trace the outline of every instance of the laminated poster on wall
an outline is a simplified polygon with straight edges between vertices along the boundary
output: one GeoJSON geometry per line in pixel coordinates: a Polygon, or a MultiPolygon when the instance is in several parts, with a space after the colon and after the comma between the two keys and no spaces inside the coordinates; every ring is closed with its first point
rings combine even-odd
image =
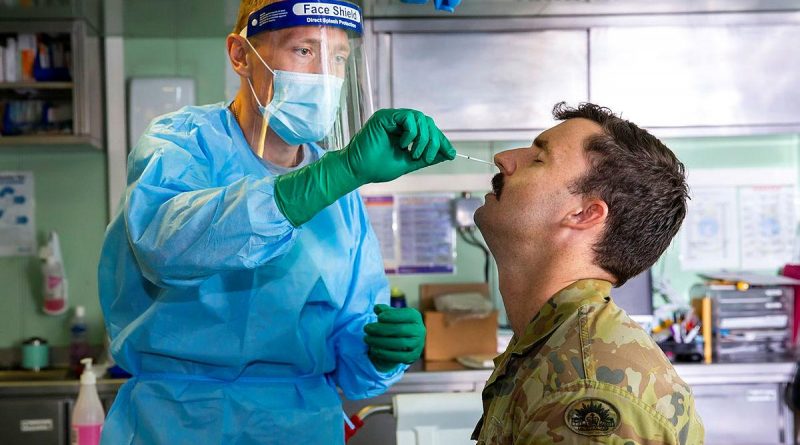
{"type": "Polygon", "coordinates": [[[34,215],[34,180],[32,172],[7,171],[0,171],[0,256],[24,256],[36,254],[36,245],[34,215]]]}
{"type": "Polygon", "coordinates": [[[792,169],[776,168],[772,169],[726,169],[690,171],[689,178],[691,199],[688,204],[688,212],[681,230],[681,266],[683,270],[741,269],[750,270],[774,269],[791,261],[795,241],[797,222],[796,172],[792,169]]]}
{"type": "Polygon", "coordinates": [[[681,241],[681,262],[683,270],[697,270],[723,268],[737,268],[739,264],[739,252],[736,189],[731,187],[699,187],[692,190],[692,199],[688,201],[688,211],[683,225],[681,241]]]}
{"type": "Polygon", "coordinates": [[[398,196],[398,219],[400,254],[400,263],[397,273],[406,274],[433,273],[455,273],[455,232],[452,220],[452,203],[453,195],[446,193],[432,193],[430,194],[411,194],[398,196]]]}
{"type": "Polygon", "coordinates": [[[753,186],[740,188],[739,193],[741,217],[741,243],[742,269],[778,268],[789,262],[792,257],[796,224],[795,187],[790,185],[781,186],[753,186]]]}
{"type": "Polygon", "coordinates": [[[384,269],[387,274],[397,273],[398,262],[396,244],[396,226],[395,219],[396,215],[395,208],[395,200],[393,196],[389,195],[384,195],[380,196],[368,196],[364,197],[365,206],[373,229],[378,239],[384,263],[384,269]]]}
{"type": "Polygon", "coordinates": [[[372,225],[380,242],[386,272],[392,274],[455,274],[455,232],[452,221],[452,203],[453,195],[449,193],[428,193],[426,194],[405,194],[365,197],[365,201],[372,225]]]}

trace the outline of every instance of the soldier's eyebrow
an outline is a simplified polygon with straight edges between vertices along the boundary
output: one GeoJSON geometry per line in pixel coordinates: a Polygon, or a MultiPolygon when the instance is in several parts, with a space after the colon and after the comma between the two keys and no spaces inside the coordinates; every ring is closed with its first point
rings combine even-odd
{"type": "Polygon", "coordinates": [[[549,145],[549,141],[539,136],[533,142],[534,147],[536,147],[548,154],[550,154],[549,145]]]}

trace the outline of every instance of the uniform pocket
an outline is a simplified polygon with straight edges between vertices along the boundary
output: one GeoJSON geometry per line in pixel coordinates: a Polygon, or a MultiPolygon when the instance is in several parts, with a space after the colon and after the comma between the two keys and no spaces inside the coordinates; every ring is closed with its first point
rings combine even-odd
{"type": "Polygon", "coordinates": [[[510,426],[505,425],[501,420],[494,416],[486,417],[477,445],[513,445],[510,426]]]}

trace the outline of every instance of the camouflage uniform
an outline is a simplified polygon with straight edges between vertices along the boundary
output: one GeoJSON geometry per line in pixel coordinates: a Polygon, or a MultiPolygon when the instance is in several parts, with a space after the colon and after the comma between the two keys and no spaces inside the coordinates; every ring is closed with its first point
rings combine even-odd
{"type": "Polygon", "coordinates": [[[610,299],[611,283],[599,280],[581,280],[560,291],[547,302],[527,327],[520,339],[514,338],[505,352],[495,359],[496,368],[483,391],[484,414],[471,437],[480,445],[579,444],[659,445],[664,444],[698,445],[704,442],[704,429],[695,408],[690,388],[681,380],[667,359],[647,333],[610,299]]]}

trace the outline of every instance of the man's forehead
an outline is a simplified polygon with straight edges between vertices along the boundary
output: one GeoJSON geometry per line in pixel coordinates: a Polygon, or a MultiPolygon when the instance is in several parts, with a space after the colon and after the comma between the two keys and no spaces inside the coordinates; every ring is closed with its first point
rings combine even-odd
{"type": "Polygon", "coordinates": [[[563,122],[542,132],[534,141],[534,146],[547,150],[551,150],[555,147],[567,147],[569,146],[582,147],[584,141],[591,136],[598,135],[603,133],[602,127],[595,122],[588,119],[578,118],[573,118],[563,122]]]}
{"type": "Polygon", "coordinates": [[[331,27],[309,26],[298,26],[276,30],[276,36],[280,42],[309,40],[307,41],[327,41],[329,46],[343,46],[349,48],[349,40],[346,32],[341,29],[331,27]]]}

